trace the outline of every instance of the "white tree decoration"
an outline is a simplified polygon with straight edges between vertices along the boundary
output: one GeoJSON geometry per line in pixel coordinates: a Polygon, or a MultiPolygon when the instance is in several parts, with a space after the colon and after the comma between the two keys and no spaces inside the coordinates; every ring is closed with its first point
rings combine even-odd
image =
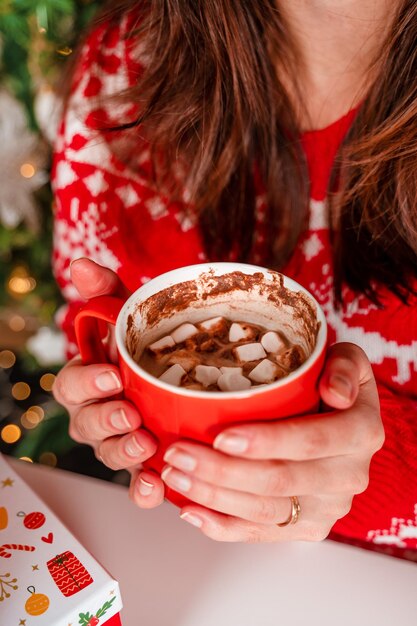
{"type": "Polygon", "coordinates": [[[44,169],[45,163],[45,151],[40,144],[38,137],[29,130],[25,113],[23,106],[8,92],[2,88],[0,92],[0,222],[6,227],[12,229],[24,220],[29,228],[36,229],[38,225],[37,207],[32,193],[47,182],[48,176],[44,169]]]}

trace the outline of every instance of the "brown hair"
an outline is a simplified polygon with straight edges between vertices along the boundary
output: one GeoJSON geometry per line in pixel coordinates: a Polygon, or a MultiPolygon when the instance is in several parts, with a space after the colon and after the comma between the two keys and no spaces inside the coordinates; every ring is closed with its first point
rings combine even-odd
{"type": "MultiPolygon", "coordinates": [[[[290,255],[308,219],[309,182],[306,161],[300,144],[296,114],[281,80],[284,75],[291,78],[297,72],[297,60],[275,0],[113,0],[105,4],[101,20],[117,20],[129,10],[138,9],[138,23],[134,33],[149,60],[138,84],[119,96],[139,105],[140,117],[133,123],[121,124],[118,130],[145,132],[151,143],[156,175],[162,186],[173,180],[172,168],[179,160],[187,165],[182,183],[189,191],[192,205],[197,210],[205,247],[211,259],[225,259],[233,249],[242,261],[250,259],[255,228],[255,201],[254,174],[256,166],[267,193],[267,256],[262,262],[280,269],[290,255]]],[[[335,268],[335,295],[340,302],[343,282],[378,303],[378,285],[384,285],[405,301],[414,288],[417,271],[417,3],[404,0],[373,70],[373,82],[336,159],[332,185],[337,178],[338,193],[330,201],[335,268]]]]}

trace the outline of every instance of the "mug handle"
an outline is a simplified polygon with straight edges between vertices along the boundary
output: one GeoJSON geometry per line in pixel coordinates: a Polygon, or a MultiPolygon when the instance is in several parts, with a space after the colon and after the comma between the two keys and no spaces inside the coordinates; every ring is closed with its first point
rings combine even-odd
{"type": "Polygon", "coordinates": [[[80,310],[77,314],[74,321],[75,332],[76,338],[82,361],[84,365],[110,362],[102,340],[105,335],[102,331],[104,322],[115,325],[120,311],[126,302],[120,298],[112,296],[98,296],[89,300],[80,310]]]}

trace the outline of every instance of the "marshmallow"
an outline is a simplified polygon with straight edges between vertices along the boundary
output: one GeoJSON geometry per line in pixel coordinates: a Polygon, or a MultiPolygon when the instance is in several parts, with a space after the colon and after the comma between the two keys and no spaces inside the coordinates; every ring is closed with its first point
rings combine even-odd
{"type": "Polygon", "coordinates": [[[242,375],[242,367],[235,367],[222,366],[220,369],[221,373],[224,374],[231,372],[232,373],[237,373],[241,375],[242,375]]]}
{"type": "Polygon", "coordinates": [[[287,347],[282,339],[275,331],[270,331],[265,333],[261,339],[261,343],[265,350],[269,353],[277,352],[287,347]]]}
{"type": "Polygon", "coordinates": [[[195,380],[201,383],[206,387],[217,383],[217,381],[221,374],[220,370],[216,367],[213,366],[197,365],[195,369],[195,380]]]}
{"type": "Polygon", "coordinates": [[[247,362],[262,359],[266,357],[266,353],[261,343],[251,343],[247,344],[243,344],[232,349],[236,359],[240,362],[247,362]]]}
{"type": "Polygon", "coordinates": [[[156,353],[161,352],[166,349],[174,346],[175,342],[172,337],[170,335],[163,337],[150,345],[148,350],[150,350],[156,354],[156,353]]]}
{"type": "Polygon", "coordinates": [[[270,383],[274,381],[278,377],[280,370],[276,364],[271,362],[269,359],[264,359],[249,373],[249,377],[253,382],[260,383],[270,383]]]}
{"type": "Polygon", "coordinates": [[[251,340],[257,337],[257,330],[253,327],[247,324],[245,324],[234,322],[231,326],[229,330],[229,342],[235,342],[243,340],[251,340]]]}
{"type": "Polygon", "coordinates": [[[172,338],[176,344],[181,343],[188,339],[197,333],[198,329],[192,324],[188,323],[184,323],[173,331],[171,333],[172,338]]]}
{"type": "Polygon", "coordinates": [[[183,378],[186,374],[186,372],[182,366],[178,364],[174,364],[162,374],[158,379],[164,382],[176,386],[180,386],[183,378]]]}
{"type": "Polygon", "coordinates": [[[246,390],[251,387],[251,381],[247,378],[238,373],[232,372],[226,372],[219,377],[217,381],[217,385],[221,391],[235,391],[246,390]]]}
{"type": "Polygon", "coordinates": [[[177,364],[181,365],[186,372],[188,372],[194,368],[199,362],[197,358],[192,354],[185,350],[179,350],[172,353],[169,357],[167,363],[170,365],[177,364]]]}
{"type": "Polygon", "coordinates": [[[219,316],[214,318],[213,318],[200,322],[198,326],[202,329],[206,331],[212,331],[216,332],[217,331],[226,329],[227,325],[226,321],[223,317],[219,316]]]}

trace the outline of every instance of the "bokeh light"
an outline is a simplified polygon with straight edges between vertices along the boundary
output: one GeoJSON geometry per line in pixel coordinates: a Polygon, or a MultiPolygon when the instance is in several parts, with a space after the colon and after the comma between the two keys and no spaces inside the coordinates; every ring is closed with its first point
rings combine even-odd
{"type": "Polygon", "coordinates": [[[41,454],[39,458],[39,462],[44,465],[49,465],[47,466],[55,467],[57,464],[57,456],[52,452],[45,452],[41,454]]]}
{"type": "Polygon", "coordinates": [[[30,396],[31,392],[31,390],[28,384],[24,382],[18,382],[13,385],[12,390],[12,395],[16,400],[21,401],[26,399],[30,396]]]}
{"type": "Polygon", "coordinates": [[[8,350],[2,350],[0,353],[0,367],[4,369],[7,369],[11,367],[15,364],[16,360],[16,356],[15,355],[12,351],[8,350]]]}
{"type": "Polygon", "coordinates": [[[36,285],[36,280],[28,274],[26,268],[22,266],[17,266],[12,272],[10,277],[8,281],[8,288],[10,293],[17,296],[24,295],[35,289],[36,285]]]}
{"type": "Polygon", "coordinates": [[[16,443],[20,439],[21,435],[21,430],[18,425],[13,424],[9,424],[2,428],[1,433],[1,439],[6,443],[11,444],[16,443]]]}
{"type": "Polygon", "coordinates": [[[36,171],[35,167],[30,163],[23,163],[20,169],[20,174],[25,178],[29,179],[33,177],[35,175],[36,171]]]}
{"type": "Polygon", "coordinates": [[[10,329],[14,331],[15,332],[19,332],[25,329],[26,323],[25,319],[22,316],[18,315],[13,315],[9,320],[8,324],[9,324],[10,329]]]}
{"type": "Polygon", "coordinates": [[[43,408],[38,406],[31,406],[27,411],[23,413],[20,420],[23,427],[29,430],[36,428],[44,418],[45,414],[43,408]]]}
{"type": "Polygon", "coordinates": [[[43,390],[47,391],[51,391],[56,377],[54,374],[50,373],[45,373],[40,379],[40,385],[43,390]]]}

